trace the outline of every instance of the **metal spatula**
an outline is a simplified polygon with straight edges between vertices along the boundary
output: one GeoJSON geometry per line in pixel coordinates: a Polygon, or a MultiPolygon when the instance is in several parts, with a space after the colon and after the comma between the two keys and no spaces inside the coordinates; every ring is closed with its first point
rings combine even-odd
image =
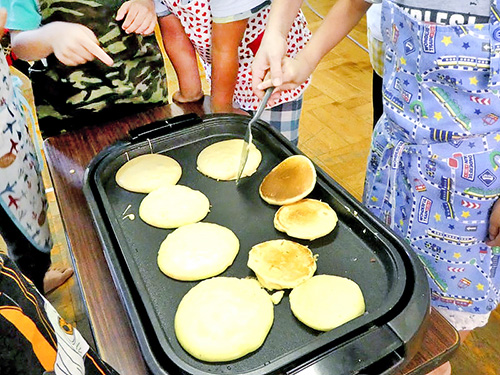
{"type": "Polygon", "coordinates": [[[253,140],[251,127],[260,117],[274,89],[274,87],[269,87],[266,91],[264,97],[260,103],[256,111],[253,116],[248,123],[246,132],[244,137],[244,141],[241,154],[239,167],[236,180],[236,184],[238,184],[241,177],[247,161],[249,152],[250,146],[253,140]]]}

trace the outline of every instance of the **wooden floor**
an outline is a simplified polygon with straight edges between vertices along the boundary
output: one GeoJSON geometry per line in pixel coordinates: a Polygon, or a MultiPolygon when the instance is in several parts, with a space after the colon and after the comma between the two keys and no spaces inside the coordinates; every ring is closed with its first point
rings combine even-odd
{"type": "MultiPolygon", "coordinates": [[[[361,198],[367,154],[372,129],[371,92],[371,68],[367,52],[349,39],[345,39],[335,49],[326,56],[315,71],[311,85],[305,95],[300,127],[299,148],[346,189],[357,199],[361,198]]],[[[492,315],[488,326],[474,331],[462,346],[452,361],[453,375],[492,375],[500,374],[500,350],[497,335],[500,330],[500,318],[498,309],[492,315]]],[[[78,285],[74,277],[48,297],[67,321],[73,322],[86,338],[91,341],[91,336],[78,285]]],[[[56,244],[52,253],[54,265],[71,264],[71,257],[67,247],[63,228],[60,219],[54,192],[52,191],[49,177],[45,174],[46,185],[50,204],[49,217],[56,244]]],[[[309,23],[311,30],[315,30],[321,20],[308,6],[309,3],[319,14],[326,14],[333,2],[325,0],[311,0],[303,8],[309,23]]],[[[349,35],[366,48],[366,23],[364,19],[349,35]]],[[[169,86],[170,95],[176,90],[176,82],[170,79],[169,86]]],[[[174,77],[170,66],[167,61],[169,77],[174,77]]],[[[204,89],[208,93],[208,85],[204,82],[204,89]]]]}

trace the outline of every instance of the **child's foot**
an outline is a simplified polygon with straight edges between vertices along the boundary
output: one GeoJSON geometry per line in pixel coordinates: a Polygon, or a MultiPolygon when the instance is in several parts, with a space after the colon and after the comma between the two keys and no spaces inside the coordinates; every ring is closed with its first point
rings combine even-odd
{"type": "Polygon", "coordinates": [[[248,116],[250,116],[250,114],[246,111],[239,108],[234,108],[232,113],[248,116]]]}
{"type": "Polygon", "coordinates": [[[173,94],[172,99],[174,102],[181,103],[187,103],[196,102],[204,98],[204,93],[200,92],[194,95],[189,95],[184,96],[180,91],[178,91],[173,94]]]}
{"type": "Polygon", "coordinates": [[[46,273],[43,280],[44,294],[47,294],[53,291],[66,282],[68,278],[72,276],[74,272],[72,268],[66,267],[51,267],[46,273]]]}
{"type": "Polygon", "coordinates": [[[451,366],[450,362],[447,362],[445,363],[439,367],[428,373],[426,374],[429,375],[451,375],[451,366]]]}

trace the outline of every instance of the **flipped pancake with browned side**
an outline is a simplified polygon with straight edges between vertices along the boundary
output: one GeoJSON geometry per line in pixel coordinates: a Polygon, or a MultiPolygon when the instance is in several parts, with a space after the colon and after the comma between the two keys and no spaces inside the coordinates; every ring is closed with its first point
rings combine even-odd
{"type": "Polygon", "coordinates": [[[174,185],[172,186],[164,186],[157,189],[148,194],[141,202],[139,209],[139,216],[145,222],[153,226],[161,228],[175,228],[200,221],[208,214],[210,206],[208,198],[201,192],[182,185],[174,185]]]}
{"type": "Polygon", "coordinates": [[[285,159],[271,170],[263,180],[259,188],[259,193],[262,199],[268,203],[274,205],[282,205],[294,203],[307,196],[314,189],[316,182],[316,171],[314,165],[306,156],[300,155],[294,155],[285,159]]]}
{"type": "Polygon", "coordinates": [[[218,275],[227,269],[233,262],[239,250],[239,241],[235,234],[229,229],[218,224],[202,222],[182,226],[170,233],[162,243],[159,250],[157,259],[160,270],[169,277],[179,280],[186,281],[192,281],[204,279],[218,275]]]}
{"type": "Polygon", "coordinates": [[[337,213],[326,203],[313,199],[302,199],[300,201],[280,207],[276,213],[274,219],[274,225],[276,229],[292,237],[302,239],[313,240],[324,236],[330,233],[335,227],[338,221],[337,213]]]}
{"type": "Polygon", "coordinates": [[[141,193],[148,193],[162,186],[175,185],[179,180],[182,174],[182,169],[179,163],[174,159],[168,156],[160,154],[145,154],[136,157],[128,161],[119,168],[115,176],[115,180],[119,186],[129,191],[141,193]]]}
{"type": "Polygon", "coordinates": [[[215,277],[201,282],[188,291],[181,301],[176,312],[174,326],[176,336],[180,344],[189,354],[198,359],[209,362],[225,362],[240,358],[258,349],[264,342],[271,328],[274,318],[274,307],[270,296],[259,284],[255,279],[240,279],[232,277],[215,277]]]}
{"type": "MultiPolygon", "coordinates": [[[[240,159],[244,142],[242,139],[229,139],[212,144],[201,151],[197,158],[197,169],[203,174],[211,178],[218,180],[236,180],[237,174],[240,163],[240,159]]],[[[241,177],[248,177],[255,173],[262,159],[262,154],[253,143],[250,146],[247,160],[241,177]]]]}
{"type": "Polygon", "coordinates": [[[364,314],[365,310],[365,304],[362,292],[358,285],[350,279],[332,275],[316,275],[298,286],[291,291],[289,298],[292,311],[295,317],[307,326],[320,331],[328,331],[346,323],[351,320],[364,314]]]}
{"type": "Polygon", "coordinates": [[[248,267],[253,270],[259,281],[266,289],[275,290],[293,288],[312,277],[316,269],[316,258],[312,253],[310,249],[305,246],[289,240],[279,239],[264,242],[253,246],[249,253],[248,263],[248,267]]]}

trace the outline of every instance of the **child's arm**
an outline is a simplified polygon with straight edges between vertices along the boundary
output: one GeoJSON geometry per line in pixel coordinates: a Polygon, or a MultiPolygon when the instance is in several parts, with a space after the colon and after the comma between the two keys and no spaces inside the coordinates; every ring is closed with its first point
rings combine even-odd
{"type": "Polygon", "coordinates": [[[181,103],[198,101],[203,95],[195,50],[191,42],[186,34],[182,25],[178,18],[173,14],[158,18],[161,33],[164,46],[169,59],[172,64],[177,76],[180,90],[173,94],[173,100],[181,103]]]}
{"type": "Polygon", "coordinates": [[[489,241],[486,242],[487,245],[492,247],[496,246],[500,246],[500,199],[498,199],[493,206],[490,216],[489,225],[489,241]]]}
{"type": "MultiPolygon", "coordinates": [[[[271,86],[273,79],[280,90],[292,89],[304,82],[311,74],[325,54],[337,45],[359,21],[370,5],[364,0],[339,0],[334,5],[308,43],[295,59],[283,59],[283,53],[279,57],[272,51],[278,48],[274,45],[275,39],[264,36],[261,46],[254,61],[252,69],[256,96],[262,97],[266,88],[271,86]],[[264,79],[267,70],[274,67],[274,74],[271,70],[271,79],[264,79]],[[279,69],[281,65],[281,85],[277,85],[279,81],[279,69]]],[[[284,24],[288,24],[289,20],[283,20],[283,15],[290,17],[291,12],[283,13],[291,0],[274,0],[272,7],[278,6],[282,14],[275,13],[268,23],[268,27],[271,31],[278,30],[282,32],[284,24]],[[278,22],[278,26],[271,24],[278,22]]],[[[294,4],[299,0],[293,0],[294,4]]],[[[280,53],[284,49],[279,49],[280,53]]]]}
{"type": "Polygon", "coordinates": [[[113,60],[99,45],[97,38],[89,28],[80,24],[64,22],[53,22],[33,30],[25,31],[15,31],[11,32],[12,51],[20,58],[24,60],[39,60],[48,56],[52,53],[65,65],[74,66],[85,63],[97,58],[109,66],[113,65],[113,60]]]}
{"type": "Polygon", "coordinates": [[[131,0],[125,2],[119,9],[117,13],[116,20],[119,21],[123,19],[122,29],[129,33],[134,33],[144,35],[153,34],[156,23],[156,17],[155,8],[153,0],[131,0]]]}
{"type": "MultiPolygon", "coordinates": [[[[272,4],[265,32],[261,43],[252,65],[252,83],[254,91],[263,94],[263,91],[258,88],[265,78],[270,79],[274,87],[279,87],[282,83],[282,64],[287,48],[287,36],[295,18],[298,13],[303,0],[295,0],[281,1],[275,0],[272,4]],[[268,77],[265,76],[269,73],[268,77]]],[[[259,97],[264,96],[259,94],[259,97]]]]}
{"type": "Polygon", "coordinates": [[[238,49],[244,34],[248,20],[246,19],[225,23],[213,23],[212,28],[212,47],[211,108],[214,113],[240,112],[233,108],[233,98],[237,77],[239,65],[239,56],[238,49]]]}
{"type": "Polygon", "coordinates": [[[7,13],[6,9],[2,8],[0,8],[0,37],[3,36],[4,32],[5,25],[7,20],[7,13]]]}

